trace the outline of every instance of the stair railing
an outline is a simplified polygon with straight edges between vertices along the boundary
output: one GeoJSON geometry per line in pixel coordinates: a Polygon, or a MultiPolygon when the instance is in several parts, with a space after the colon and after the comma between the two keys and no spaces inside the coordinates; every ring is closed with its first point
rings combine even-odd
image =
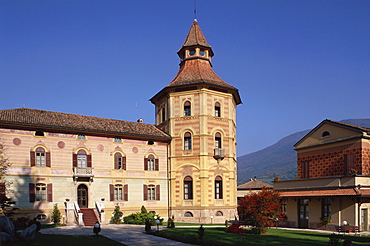
{"type": "Polygon", "coordinates": [[[95,206],[98,216],[99,221],[102,223],[105,221],[105,216],[104,205],[104,201],[95,201],[95,206]]]}
{"type": "Polygon", "coordinates": [[[83,221],[83,213],[81,211],[79,206],[77,202],[74,202],[74,208],[75,218],[78,225],[82,225],[84,224],[83,221]]]}

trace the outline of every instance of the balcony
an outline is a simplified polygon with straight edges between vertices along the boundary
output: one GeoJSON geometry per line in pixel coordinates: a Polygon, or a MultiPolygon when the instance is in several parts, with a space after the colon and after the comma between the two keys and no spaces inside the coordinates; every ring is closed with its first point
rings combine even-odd
{"type": "Polygon", "coordinates": [[[214,151],[214,156],[213,156],[217,161],[218,162],[224,159],[225,155],[225,150],[221,148],[215,148],[214,151]]]}
{"type": "Polygon", "coordinates": [[[92,180],[94,176],[93,172],[93,168],[88,167],[84,168],[78,167],[74,167],[73,170],[73,177],[76,183],[78,178],[88,178],[90,183],[92,180]]]}

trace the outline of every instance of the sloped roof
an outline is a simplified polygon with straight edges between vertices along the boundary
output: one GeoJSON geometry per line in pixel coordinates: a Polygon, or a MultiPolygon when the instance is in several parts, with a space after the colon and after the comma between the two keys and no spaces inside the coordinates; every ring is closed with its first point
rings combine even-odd
{"type": "Polygon", "coordinates": [[[26,108],[15,108],[17,109],[0,110],[0,126],[16,127],[23,128],[45,128],[50,130],[82,132],[105,134],[111,134],[119,136],[142,138],[147,138],[158,139],[166,141],[171,140],[170,136],[159,129],[155,125],[141,123],[118,120],[82,115],[49,111],[26,108]]]}
{"type": "Polygon", "coordinates": [[[295,147],[299,145],[301,143],[314,132],[322,126],[322,125],[327,124],[333,125],[354,131],[361,133],[363,132],[368,133],[370,133],[370,128],[363,127],[359,126],[332,120],[327,119],[323,120],[323,121],[310,131],[294,145],[295,147]]]}
{"type": "Polygon", "coordinates": [[[244,189],[242,190],[249,189],[260,189],[264,187],[268,188],[272,188],[273,186],[269,184],[256,179],[254,179],[250,181],[245,183],[238,186],[237,187],[238,190],[244,189]]]}
{"type": "Polygon", "coordinates": [[[179,70],[175,77],[167,87],[172,87],[179,86],[196,84],[205,83],[212,84],[220,86],[234,90],[236,90],[236,88],[227,83],[220,78],[213,70],[208,61],[200,59],[194,59],[190,60],[187,60],[183,66],[179,70]]]}
{"type": "Polygon", "coordinates": [[[357,188],[345,188],[341,189],[335,189],[315,190],[304,190],[284,191],[279,191],[281,197],[316,197],[337,196],[362,196],[360,195],[366,196],[370,196],[370,192],[367,192],[370,190],[364,190],[364,193],[362,193],[362,190],[358,190],[357,188]]]}
{"type": "Polygon", "coordinates": [[[204,35],[199,25],[198,24],[197,20],[194,20],[194,21],[183,44],[180,50],[184,47],[195,46],[197,45],[206,47],[211,48],[211,47],[206,40],[204,35]]]}

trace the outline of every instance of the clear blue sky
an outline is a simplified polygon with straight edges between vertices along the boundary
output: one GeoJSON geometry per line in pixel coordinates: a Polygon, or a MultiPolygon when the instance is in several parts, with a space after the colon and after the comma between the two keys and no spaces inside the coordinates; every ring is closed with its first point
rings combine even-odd
{"type": "MultiPolygon", "coordinates": [[[[68,0],[0,0],[0,109],[24,107],[134,121],[141,117],[147,123],[154,123],[154,107],[148,100],[171,81],[178,71],[179,58],[176,53],[183,43],[194,18],[194,0],[188,0],[68,0]]],[[[244,104],[238,106],[237,119],[238,156],[265,148],[291,133],[312,128],[325,119],[339,120],[353,118],[370,118],[370,0],[260,0],[246,1],[197,0],[197,18],[207,40],[214,50],[213,69],[221,78],[239,89],[244,104]]]]}

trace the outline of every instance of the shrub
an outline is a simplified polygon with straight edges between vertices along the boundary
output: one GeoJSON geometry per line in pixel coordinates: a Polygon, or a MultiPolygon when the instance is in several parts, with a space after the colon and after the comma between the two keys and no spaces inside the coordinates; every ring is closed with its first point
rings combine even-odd
{"type": "Polygon", "coordinates": [[[111,222],[111,223],[116,224],[121,222],[121,218],[123,214],[120,210],[120,207],[119,206],[115,206],[115,211],[114,209],[113,216],[111,222]]]}
{"type": "Polygon", "coordinates": [[[57,204],[58,203],[54,204],[54,206],[51,216],[51,220],[54,224],[58,224],[60,222],[61,218],[61,214],[58,208],[57,204]]]}
{"type": "Polygon", "coordinates": [[[124,217],[123,220],[125,224],[130,224],[145,225],[147,220],[152,225],[156,225],[154,217],[156,216],[156,217],[160,222],[161,225],[163,221],[163,218],[160,218],[160,216],[156,214],[151,213],[147,213],[137,212],[138,213],[133,213],[129,215],[124,217]]]}

